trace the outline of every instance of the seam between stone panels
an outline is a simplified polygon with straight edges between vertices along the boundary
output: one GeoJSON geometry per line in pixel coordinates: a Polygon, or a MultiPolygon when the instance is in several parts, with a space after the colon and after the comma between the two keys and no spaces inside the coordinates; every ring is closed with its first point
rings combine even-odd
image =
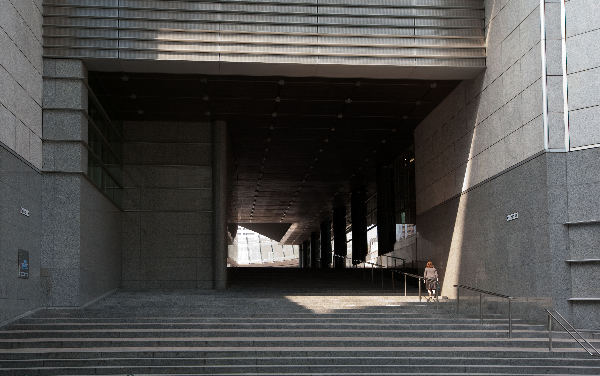
{"type": "MultiPolygon", "coordinates": [[[[6,72],[23,90],[38,106],[42,107],[42,104],[38,102],[24,86],[8,71],[4,65],[0,64],[0,68],[1,66],[6,72]]],[[[37,73],[40,73],[26,56],[24,55],[25,57],[32,66],[37,73]]],[[[6,33],[1,27],[0,30],[6,34],[6,33]]],[[[9,40],[14,43],[10,37],[9,40]]],[[[17,46],[18,50],[22,52],[17,46]]],[[[40,74],[40,78],[41,80],[41,76],[40,74]]]]}
{"type": "Polygon", "coordinates": [[[599,31],[600,31],[600,28],[596,28],[589,30],[566,37],[567,40],[571,38],[583,35],[594,32],[599,31]]]}
{"type": "Polygon", "coordinates": [[[15,151],[13,150],[7,145],[0,141],[0,147],[4,148],[4,149],[24,163],[29,167],[33,169],[38,173],[42,173],[42,170],[41,170],[28,161],[22,156],[15,151]]]}
{"type": "Polygon", "coordinates": [[[36,9],[38,9],[39,12],[42,16],[42,20],[43,18],[43,11],[38,5],[35,1],[36,0],[30,0],[33,4],[36,9]]]}
{"type": "MultiPolygon", "coordinates": [[[[488,116],[483,119],[472,128],[461,135],[444,149],[442,149],[443,151],[452,146],[459,140],[470,133],[472,129],[473,130],[477,130],[478,126],[508,105],[510,103],[516,99],[517,97],[536,84],[542,78],[539,78],[505,103],[500,107],[494,111],[488,116]]],[[[477,154],[473,156],[473,158],[467,159],[466,162],[468,162],[476,156],[487,150],[492,146],[505,139],[509,135],[513,133],[527,125],[533,121],[539,118],[542,114],[540,114],[506,135],[477,154]]],[[[442,124],[442,127],[450,124],[450,121],[458,116],[458,113],[453,116],[446,122],[442,124]]],[[[471,100],[465,105],[465,109],[469,105],[476,100],[471,100]]],[[[434,181],[435,182],[448,175],[447,173],[440,178],[434,181]]],[[[453,169],[449,171],[451,172],[457,170],[458,168],[453,169]]],[[[431,157],[428,161],[434,160],[431,157]]],[[[483,92],[477,95],[480,96],[483,92]]],[[[430,163],[426,163],[425,166],[429,164],[430,163]]]]}
{"type": "Polygon", "coordinates": [[[476,157],[482,154],[493,146],[499,143],[504,140],[509,136],[528,125],[538,119],[542,115],[540,114],[531,120],[512,131],[497,141],[490,145],[486,148],[482,150],[471,158],[468,159],[457,167],[450,170],[439,178],[435,180],[430,184],[424,187],[424,190],[432,186],[451,174],[452,172],[457,171],[460,167],[474,159],[476,157]]]}
{"type": "Polygon", "coordinates": [[[570,75],[571,75],[585,72],[597,69],[600,69],[600,66],[595,66],[597,67],[593,67],[584,69],[578,71],[574,71],[567,74],[570,75]]]}
{"type": "MultiPolygon", "coordinates": [[[[20,12],[14,5],[13,0],[8,0],[8,1],[11,5],[15,11],[20,17],[26,27],[30,30],[34,37],[40,44],[41,46],[42,42],[41,40],[37,38],[37,36],[33,30],[32,31],[31,25],[28,24],[24,17],[20,12]]],[[[40,14],[42,17],[42,22],[43,20],[43,15],[41,11],[40,10],[40,14]]],[[[29,1],[27,0],[17,0],[20,1],[29,1]]],[[[35,8],[39,10],[35,4],[35,8]]]]}
{"type": "Polygon", "coordinates": [[[532,161],[543,155],[547,154],[546,150],[542,150],[523,160],[488,178],[457,194],[455,194],[449,198],[444,200],[422,212],[421,211],[421,216],[429,211],[434,209],[439,206],[447,203],[466,194],[467,194],[476,189],[477,189],[486,184],[515,169],[532,161]]]}
{"type": "Polygon", "coordinates": [[[596,105],[585,106],[583,107],[575,108],[571,108],[569,109],[569,113],[574,112],[581,110],[591,109],[593,108],[600,107],[600,104],[596,104],[596,105]]]}

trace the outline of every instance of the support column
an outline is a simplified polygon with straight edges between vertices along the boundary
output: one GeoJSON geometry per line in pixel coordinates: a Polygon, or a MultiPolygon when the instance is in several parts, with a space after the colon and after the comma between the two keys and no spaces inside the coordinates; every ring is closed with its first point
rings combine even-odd
{"type": "Polygon", "coordinates": [[[352,231],[352,252],[353,264],[357,264],[365,261],[368,249],[366,213],[366,204],[365,191],[362,187],[353,191],[351,197],[351,209],[352,231]]]}
{"type": "Polygon", "coordinates": [[[394,169],[390,166],[379,166],[377,169],[377,226],[378,250],[379,256],[393,251],[396,238],[395,230],[396,226],[395,210],[394,187],[394,169]]]}
{"type": "Polygon", "coordinates": [[[331,221],[328,219],[321,223],[320,228],[320,238],[321,260],[321,268],[330,268],[332,263],[331,234],[331,221]]]}
{"type": "Polygon", "coordinates": [[[312,232],[311,235],[310,243],[311,257],[311,268],[318,268],[319,266],[320,253],[319,246],[319,234],[316,232],[312,232]]]}
{"type": "Polygon", "coordinates": [[[305,268],[310,268],[312,260],[310,250],[310,242],[305,240],[302,244],[303,248],[303,251],[302,251],[304,259],[303,266],[305,268]]]}
{"type": "Polygon", "coordinates": [[[228,169],[227,162],[227,125],[223,122],[214,122],[213,127],[213,212],[214,256],[214,285],[215,289],[225,289],[227,284],[227,191],[228,193],[227,178],[228,169]]]}
{"type": "Polygon", "coordinates": [[[333,215],[333,226],[334,248],[334,254],[342,257],[334,257],[334,262],[335,268],[344,268],[346,264],[345,259],[341,258],[347,256],[346,224],[346,210],[345,206],[339,206],[334,208],[333,215]]]}

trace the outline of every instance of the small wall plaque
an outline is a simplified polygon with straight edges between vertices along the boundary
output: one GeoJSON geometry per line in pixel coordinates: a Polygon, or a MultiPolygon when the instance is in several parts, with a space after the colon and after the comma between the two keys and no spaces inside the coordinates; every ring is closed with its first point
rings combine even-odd
{"type": "Polygon", "coordinates": [[[518,212],[510,214],[506,217],[507,222],[512,221],[518,219],[518,212]]]}
{"type": "Polygon", "coordinates": [[[30,262],[29,255],[28,251],[19,249],[18,252],[18,278],[27,279],[29,278],[30,262]]]}
{"type": "Polygon", "coordinates": [[[30,215],[30,213],[28,209],[21,207],[20,213],[25,216],[29,217],[30,215]]]}

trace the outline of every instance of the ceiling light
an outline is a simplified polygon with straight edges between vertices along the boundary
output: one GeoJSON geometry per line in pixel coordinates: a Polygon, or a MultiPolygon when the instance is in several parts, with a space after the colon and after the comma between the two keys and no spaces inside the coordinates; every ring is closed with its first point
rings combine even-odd
{"type": "Polygon", "coordinates": [[[285,85],[285,81],[282,79],[278,81],[278,85],[283,86],[285,85]]]}
{"type": "Polygon", "coordinates": [[[278,95],[275,99],[275,102],[279,103],[281,100],[281,99],[278,95]]]}
{"type": "Polygon", "coordinates": [[[135,93],[131,93],[133,94],[130,94],[129,98],[133,100],[137,99],[137,97],[135,93]]]}
{"type": "Polygon", "coordinates": [[[338,119],[342,119],[343,118],[343,114],[342,113],[338,113],[337,117],[338,119]]]}
{"type": "Polygon", "coordinates": [[[327,139],[326,137],[323,141],[324,143],[328,143],[329,141],[328,137],[327,139]]]}
{"type": "Polygon", "coordinates": [[[403,115],[402,118],[402,119],[407,120],[408,118],[408,116],[407,115],[403,115]]]}
{"type": "Polygon", "coordinates": [[[275,126],[274,125],[270,125],[269,128],[270,130],[274,130],[275,128],[275,126]]]}
{"type": "Polygon", "coordinates": [[[334,127],[333,127],[329,129],[331,130],[329,131],[333,132],[337,129],[334,127]]]}
{"type": "Polygon", "coordinates": [[[208,101],[209,100],[209,96],[207,95],[205,95],[202,97],[203,101],[208,101]]]}
{"type": "Polygon", "coordinates": [[[125,82],[129,81],[129,77],[127,75],[123,75],[122,77],[121,75],[121,79],[124,83],[125,82]]]}
{"type": "Polygon", "coordinates": [[[437,87],[437,83],[435,82],[434,82],[430,84],[430,88],[435,89],[437,87]]]}
{"type": "Polygon", "coordinates": [[[205,114],[206,116],[210,116],[211,114],[211,112],[210,111],[206,111],[205,114]]]}
{"type": "Polygon", "coordinates": [[[382,141],[381,139],[381,143],[384,144],[387,142],[384,138],[382,141]]]}
{"type": "Polygon", "coordinates": [[[138,109],[137,112],[138,115],[143,115],[144,113],[145,112],[141,109],[138,109]]]}
{"type": "Polygon", "coordinates": [[[419,100],[418,100],[414,103],[418,106],[421,105],[422,102],[419,100]]]}
{"type": "Polygon", "coordinates": [[[276,118],[278,116],[277,112],[273,112],[272,115],[273,118],[276,118]]]}
{"type": "Polygon", "coordinates": [[[355,84],[356,87],[360,87],[361,86],[361,82],[360,81],[356,81],[355,84]]]}
{"type": "Polygon", "coordinates": [[[345,101],[345,103],[349,104],[352,103],[352,99],[351,98],[347,98],[345,101]]]}

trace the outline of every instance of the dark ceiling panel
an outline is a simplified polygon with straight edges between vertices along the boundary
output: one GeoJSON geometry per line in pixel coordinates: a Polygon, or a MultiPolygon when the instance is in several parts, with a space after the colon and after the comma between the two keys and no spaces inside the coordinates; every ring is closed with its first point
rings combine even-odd
{"type": "Polygon", "coordinates": [[[455,81],[387,80],[268,77],[180,75],[90,72],[90,85],[114,120],[158,120],[201,121],[226,120],[229,126],[236,172],[232,182],[230,222],[273,229],[280,237],[294,223],[285,239],[289,242],[301,241],[309,237],[331,209],[336,194],[347,200],[352,178],[362,176],[372,194],[376,161],[390,162],[412,145],[414,127],[457,86],[455,81]]]}

